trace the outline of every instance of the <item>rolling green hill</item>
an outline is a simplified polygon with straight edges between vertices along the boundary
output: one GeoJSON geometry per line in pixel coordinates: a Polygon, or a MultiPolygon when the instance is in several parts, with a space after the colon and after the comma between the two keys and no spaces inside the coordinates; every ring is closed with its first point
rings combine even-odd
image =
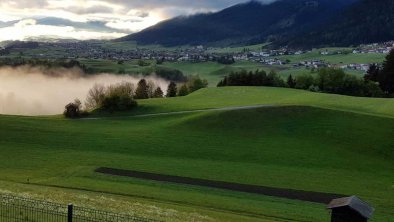
{"type": "Polygon", "coordinates": [[[373,221],[389,221],[393,218],[394,194],[392,187],[393,175],[394,143],[390,139],[394,132],[394,99],[373,99],[321,94],[297,90],[257,87],[206,88],[183,98],[140,101],[140,109],[130,114],[155,113],[175,111],[261,104],[280,104],[285,106],[248,109],[212,111],[167,115],[77,120],[68,120],[58,117],[28,117],[0,116],[0,192],[14,192],[54,199],[66,203],[76,199],[88,205],[93,203],[117,211],[128,210],[167,220],[182,221],[193,218],[203,221],[330,221],[324,205],[292,200],[212,189],[100,175],[92,171],[98,167],[109,167],[250,184],[310,191],[329,192],[350,195],[355,194],[373,204],[377,211],[373,221]],[[107,204],[113,200],[119,200],[121,204],[107,204]],[[149,210],[152,205],[156,210],[149,210]],[[314,108],[310,106],[329,108],[314,108]]]}
{"type": "MultiPolygon", "coordinates": [[[[115,115],[124,116],[143,114],[169,112],[189,110],[194,110],[242,106],[265,105],[294,105],[311,106],[329,109],[339,110],[371,115],[394,118],[394,99],[354,97],[332,94],[316,93],[308,91],[285,88],[263,87],[224,87],[222,88],[208,88],[200,90],[186,97],[179,97],[173,98],[141,100],[137,109],[130,112],[120,113],[115,113],[115,115]]],[[[104,113],[98,113],[95,115],[101,115],[104,113]]]]}

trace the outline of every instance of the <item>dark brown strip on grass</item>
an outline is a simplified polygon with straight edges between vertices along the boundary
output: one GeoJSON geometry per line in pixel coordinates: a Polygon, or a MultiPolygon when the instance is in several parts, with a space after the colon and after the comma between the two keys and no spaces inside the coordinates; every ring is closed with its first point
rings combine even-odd
{"type": "Polygon", "coordinates": [[[95,170],[95,172],[115,176],[121,176],[156,181],[190,185],[199,186],[229,190],[256,194],[260,194],[270,196],[290,199],[297,200],[313,202],[318,203],[327,204],[333,199],[345,197],[345,195],[307,191],[288,189],[270,187],[226,182],[192,178],[159,174],[135,171],[129,170],[117,169],[101,167],[95,170]]]}

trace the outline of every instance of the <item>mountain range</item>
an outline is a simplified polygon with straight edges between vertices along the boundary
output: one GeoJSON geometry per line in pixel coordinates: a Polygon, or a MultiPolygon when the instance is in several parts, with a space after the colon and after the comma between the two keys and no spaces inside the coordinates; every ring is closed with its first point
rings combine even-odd
{"type": "Polygon", "coordinates": [[[165,46],[194,45],[209,45],[216,46],[245,45],[270,42],[275,46],[307,47],[326,46],[345,46],[363,43],[386,41],[394,39],[394,1],[389,0],[279,0],[269,4],[263,4],[257,1],[252,1],[240,4],[212,13],[198,14],[190,16],[181,16],[159,23],[140,32],[123,37],[119,41],[135,41],[141,44],[157,44],[165,46]]]}

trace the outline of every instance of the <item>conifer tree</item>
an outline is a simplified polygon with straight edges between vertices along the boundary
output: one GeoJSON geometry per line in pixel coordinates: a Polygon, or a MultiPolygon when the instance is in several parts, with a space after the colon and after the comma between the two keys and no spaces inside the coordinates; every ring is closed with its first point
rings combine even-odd
{"type": "Polygon", "coordinates": [[[186,84],[185,84],[181,86],[178,93],[178,96],[185,96],[189,94],[189,90],[186,84]]]}
{"type": "Polygon", "coordinates": [[[149,88],[147,83],[145,79],[141,79],[138,84],[135,94],[135,99],[148,99],[149,97],[149,88]]]}
{"type": "Polygon", "coordinates": [[[296,83],[293,77],[291,76],[293,75],[289,75],[288,80],[287,78],[287,83],[288,87],[293,88],[295,88],[296,84],[296,83]]]}
{"type": "Polygon", "coordinates": [[[167,90],[167,95],[165,96],[170,97],[176,97],[177,93],[177,86],[175,82],[170,82],[170,83],[167,90]]]}
{"type": "Polygon", "coordinates": [[[156,89],[154,93],[153,92],[153,97],[156,98],[162,98],[164,94],[161,88],[159,87],[157,88],[156,89]]]}
{"type": "Polygon", "coordinates": [[[394,49],[392,49],[390,53],[387,55],[386,60],[383,65],[383,68],[381,72],[379,73],[378,80],[380,86],[385,93],[390,95],[394,93],[394,49]]]}

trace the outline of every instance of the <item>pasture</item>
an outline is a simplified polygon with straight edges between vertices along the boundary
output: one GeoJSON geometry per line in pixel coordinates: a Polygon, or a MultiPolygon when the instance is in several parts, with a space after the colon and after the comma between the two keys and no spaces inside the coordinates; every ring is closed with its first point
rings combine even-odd
{"type": "Polygon", "coordinates": [[[341,65],[344,64],[361,63],[365,64],[374,63],[379,63],[383,62],[386,55],[379,53],[375,53],[355,54],[351,53],[352,49],[350,48],[321,48],[319,49],[315,49],[310,52],[305,53],[300,55],[290,55],[278,56],[277,58],[285,60],[288,59],[292,62],[297,62],[315,60],[322,60],[328,63],[341,65]],[[328,52],[347,51],[349,52],[341,54],[325,55],[321,55],[320,53],[327,50],[328,52]]]}
{"type": "MultiPolygon", "coordinates": [[[[185,97],[139,101],[140,106],[137,110],[127,113],[118,113],[118,117],[80,120],[67,120],[60,117],[32,117],[0,116],[0,192],[11,192],[63,202],[76,201],[84,205],[116,211],[133,211],[140,214],[173,221],[197,220],[206,221],[329,221],[329,215],[322,204],[193,186],[181,185],[104,175],[93,172],[96,168],[106,167],[254,185],[350,195],[356,194],[372,204],[377,209],[373,221],[392,221],[394,204],[393,179],[394,141],[389,139],[394,135],[394,100],[361,98],[307,92],[298,90],[261,87],[229,87],[203,89],[185,97]],[[133,117],[129,115],[238,106],[265,105],[276,105],[271,107],[236,110],[228,110],[133,117]]],[[[96,113],[96,117],[103,117],[102,113],[96,113]]]]}

